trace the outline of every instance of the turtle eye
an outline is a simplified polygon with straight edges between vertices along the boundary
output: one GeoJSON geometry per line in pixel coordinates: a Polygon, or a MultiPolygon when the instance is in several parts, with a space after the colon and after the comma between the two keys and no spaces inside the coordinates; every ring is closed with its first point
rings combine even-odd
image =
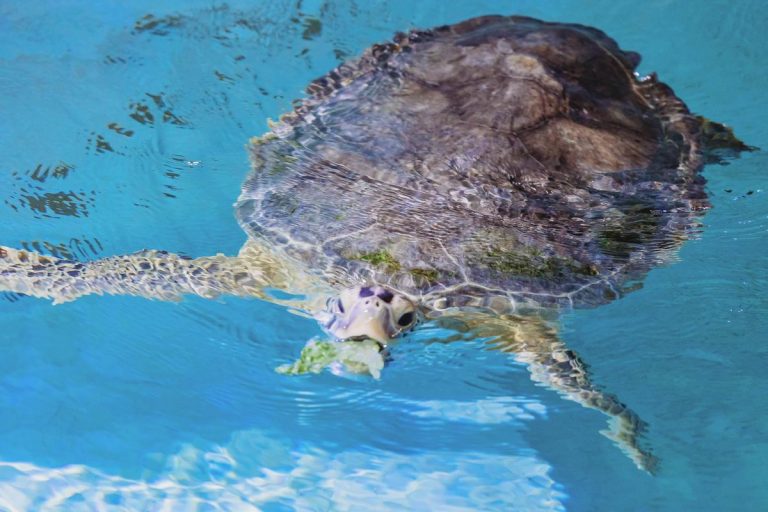
{"type": "Polygon", "coordinates": [[[338,299],[337,304],[338,308],[341,313],[345,313],[345,309],[344,307],[341,299],[338,299]]]}
{"type": "Polygon", "coordinates": [[[409,325],[413,322],[414,317],[414,313],[412,312],[407,312],[400,317],[397,322],[399,326],[404,327],[408,326],[409,325]]]}

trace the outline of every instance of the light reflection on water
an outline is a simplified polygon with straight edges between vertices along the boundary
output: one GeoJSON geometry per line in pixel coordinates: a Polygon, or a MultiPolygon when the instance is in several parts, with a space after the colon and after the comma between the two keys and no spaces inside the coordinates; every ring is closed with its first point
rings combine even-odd
{"type": "MultiPolygon", "coordinates": [[[[512,365],[504,355],[482,350],[480,342],[424,345],[418,335],[402,343],[381,382],[340,379],[329,374],[295,379],[278,377],[272,369],[294,358],[306,340],[321,333],[314,323],[262,302],[231,299],[167,304],[122,297],[93,297],[55,308],[44,302],[6,294],[0,306],[0,506],[20,510],[39,508],[87,509],[95,501],[129,509],[210,503],[315,509],[419,507],[494,509],[724,509],[737,499],[757,509],[765,502],[766,418],[765,340],[768,210],[765,199],[764,152],[705,171],[714,208],[705,218],[701,238],[685,245],[678,264],[652,272],[641,291],[608,306],[565,315],[564,338],[590,363],[596,380],[628,402],[651,424],[649,440],[664,461],[664,472],[654,479],[635,470],[598,431],[605,428],[603,417],[533,385],[522,367],[512,365]]],[[[0,192],[0,241],[81,260],[155,247],[189,254],[234,253],[244,240],[230,209],[249,164],[243,145],[289,106],[309,80],[395,31],[511,9],[493,2],[453,5],[390,3],[229,3],[229,7],[108,3],[59,6],[33,3],[0,6],[0,192]]],[[[759,4],[712,4],[705,13],[691,6],[661,2],[644,6],[519,3],[517,13],[596,25],[645,57],[642,70],[657,70],[697,112],[731,123],[749,144],[768,146],[762,113],[765,44],[758,27],[767,14],[759,4]]]]}

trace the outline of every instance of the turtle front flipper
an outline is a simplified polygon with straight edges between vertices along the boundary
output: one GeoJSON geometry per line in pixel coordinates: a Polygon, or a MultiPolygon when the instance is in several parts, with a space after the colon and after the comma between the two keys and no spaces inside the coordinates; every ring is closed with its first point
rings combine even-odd
{"type": "Polygon", "coordinates": [[[658,459],[640,442],[647,425],[637,414],[621,402],[616,396],[602,391],[591,381],[587,367],[576,353],[564,345],[553,325],[538,315],[490,315],[462,312],[460,316],[443,317],[450,328],[471,331],[473,337],[489,338],[488,344],[493,349],[512,354],[517,361],[527,365],[532,380],[556,391],[563,397],[599,411],[609,417],[610,430],[601,432],[614,441],[620,449],[626,453],[640,469],[654,474],[658,467],[658,459]]]}
{"type": "Polygon", "coordinates": [[[9,291],[42,298],[52,299],[56,304],[70,301],[82,296],[92,294],[131,295],[163,300],[179,300],[185,293],[210,298],[225,294],[241,296],[261,296],[266,286],[280,287],[281,269],[277,262],[260,253],[244,250],[239,257],[229,257],[221,254],[193,259],[160,251],[146,251],[87,262],[68,260],[0,246],[0,291],[9,291]]]}

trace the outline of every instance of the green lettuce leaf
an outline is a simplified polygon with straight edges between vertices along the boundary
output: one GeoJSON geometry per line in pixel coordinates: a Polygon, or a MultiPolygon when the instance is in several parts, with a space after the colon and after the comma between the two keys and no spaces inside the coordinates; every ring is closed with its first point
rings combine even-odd
{"type": "Polygon", "coordinates": [[[281,366],[275,369],[279,373],[287,375],[300,375],[308,373],[318,373],[335,363],[340,363],[345,371],[358,374],[369,374],[379,380],[384,364],[384,358],[380,351],[380,345],[372,340],[339,342],[310,340],[303,349],[298,360],[294,363],[281,366]]]}

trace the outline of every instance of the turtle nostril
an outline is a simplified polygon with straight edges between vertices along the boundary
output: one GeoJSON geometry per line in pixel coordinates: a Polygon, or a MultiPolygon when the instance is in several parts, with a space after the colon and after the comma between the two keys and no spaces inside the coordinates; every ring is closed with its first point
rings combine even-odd
{"type": "Polygon", "coordinates": [[[391,303],[392,300],[394,296],[393,293],[388,290],[382,290],[378,295],[379,298],[386,303],[391,303]]]}
{"type": "Polygon", "coordinates": [[[369,297],[375,294],[373,292],[369,287],[363,287],[360,289],[359,296],[362,297],[369,297]]]}

